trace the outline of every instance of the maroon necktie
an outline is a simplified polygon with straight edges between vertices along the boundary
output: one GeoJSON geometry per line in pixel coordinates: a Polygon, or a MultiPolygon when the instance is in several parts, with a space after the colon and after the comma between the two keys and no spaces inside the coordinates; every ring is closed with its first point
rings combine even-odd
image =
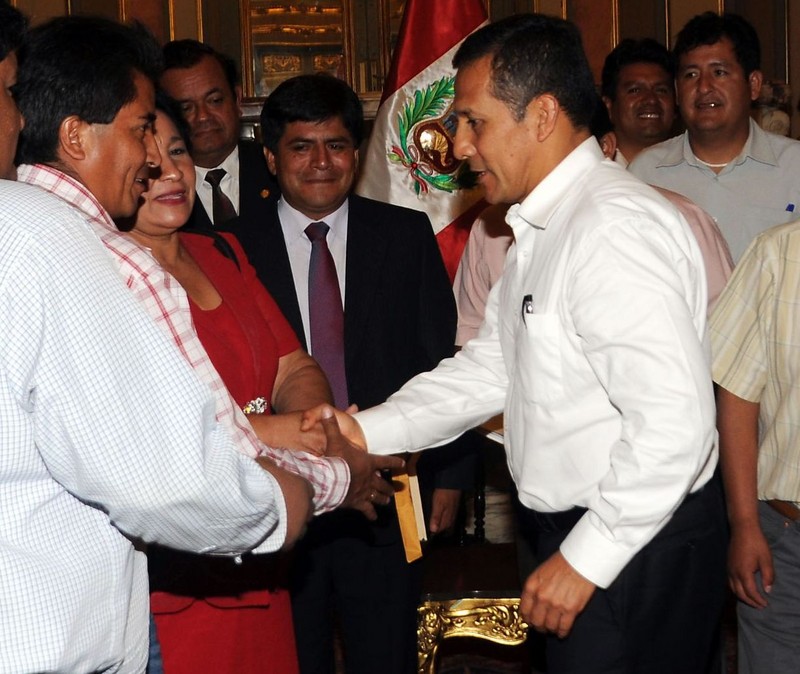
{"type": "Polygon", "coordinates": [[[348,397],[344,361],[344,312],[335,264],[326,240],[329,227],[325,222],[316,222],[308,225],[305,231],[312,244],[309,271],[309,292],[308,297],[311,353],[325,373],[333,391],[336,408],[345,409],[348,404],[348,397]]]}
{"type": "Polygon", "coordinates": [[[221,225],[238,216],[236,210],[230,200],[221,189],[220,184],[227,172],[223,169],[214,169],[207,172],[204,180],[212,186],[212,198],[213,224],[217,226],[221,225]]]}

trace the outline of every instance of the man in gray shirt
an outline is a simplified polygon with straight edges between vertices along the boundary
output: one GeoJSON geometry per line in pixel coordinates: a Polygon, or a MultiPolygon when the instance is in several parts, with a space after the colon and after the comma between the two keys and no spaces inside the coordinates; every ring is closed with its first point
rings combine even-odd
{"type": "Polygon", "coordinates": [[[735,262],[739,259],[753,238],[768,227],[797,218],[795,211],[800,207],[800,142],[765,132],[750,117],[751,103],[759,97],[762,81],[759,40],[752,26],[738,15],[707,12],[690,20],[678,35],[674,51],[676,62],[676,87],[679,109],[687,129],[685,133],[643,151],[630,166],[631,171],[646,182],[678,192],[688,197],[714,217],[727,241],[735,262]]]}

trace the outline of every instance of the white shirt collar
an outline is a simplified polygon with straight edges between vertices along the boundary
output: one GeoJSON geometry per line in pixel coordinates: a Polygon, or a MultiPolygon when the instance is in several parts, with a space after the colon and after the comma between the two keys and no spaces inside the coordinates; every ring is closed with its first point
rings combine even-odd
{"type": "Polygon", "coordinates": [[[346,230],[349,211],[349,199],[345,200],[343,204],[335,211],[322,219],[312,219],[290,205],[282,196],[278,203],[278,214],[284,230],[284,235],[289,246],[291,238],[302,238],[307,240],[305,229],[310,223],[324,221],[330,228],[327,238],[329,247],[333,247],[335,242],[346,230]]]}
{"type": "Polygon", "coordinates": [[[237,145],[231,153],[217,167],[209,168],[195,166],[196,172],[196,193],[208,215],[212,220],[213,206],[212,189],[210,184],[205,181],[206,174],[211,170],[221,168],[227,172],[219,186],[231,201],[238,214],[239,212],[239,198],[240,194],[239,185],[239,151],[237,145]]]}

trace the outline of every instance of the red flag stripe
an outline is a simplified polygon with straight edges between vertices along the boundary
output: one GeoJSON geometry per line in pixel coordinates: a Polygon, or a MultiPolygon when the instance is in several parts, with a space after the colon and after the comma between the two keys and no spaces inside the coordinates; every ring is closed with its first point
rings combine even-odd
{"type": "Polygon", "coordinates": [[[461,213],[448,225],[435,235],[449,277],[452,284],[473,223],[478,216],[488,205],[484,199],[480,199],[468,209],[461,213]]]}
{"type": "Polygon", "coordinates": [[[432,63],[438,59],[465,37],[488,19],[483,3],[478,0],[467,1],[461,0],[408,0],[405,9],[399,30],[395,53],[383,90],[381,103],[432,63]]]}

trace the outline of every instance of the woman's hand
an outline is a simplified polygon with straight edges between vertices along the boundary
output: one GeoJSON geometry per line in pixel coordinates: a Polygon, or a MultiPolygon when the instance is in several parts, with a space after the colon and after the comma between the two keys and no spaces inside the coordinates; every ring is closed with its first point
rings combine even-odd
{"type": "Polygon", "coordinates": [[[303,412],[291,412],[283,414],[252,414],[247,416],[259,439],[265,444],[273,448],[283,448],[293,450],[300,450],[321,456],[325,454],[326,442],[326,437],[321,425],[317,424],[309,427],[305,430],[301,429],[303,412]]]}

